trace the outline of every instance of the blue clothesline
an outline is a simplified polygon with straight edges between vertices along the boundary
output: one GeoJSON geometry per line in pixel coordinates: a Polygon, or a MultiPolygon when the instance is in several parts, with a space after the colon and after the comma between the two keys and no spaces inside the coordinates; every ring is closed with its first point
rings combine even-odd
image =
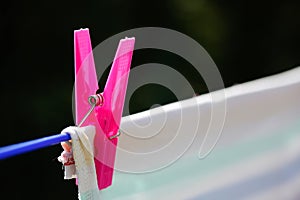
{"type": "Polygon", "coordinates": [[[14,156],[21,154],[39,149],[53,145],[58,144],[65,141],[71,140],[70,134],[68,133],[61,133],[63,134],[59,134],[42,138],[29,141],[21,143],[11,145],[3,147],[0,148],[0,160],[14,156]]]}

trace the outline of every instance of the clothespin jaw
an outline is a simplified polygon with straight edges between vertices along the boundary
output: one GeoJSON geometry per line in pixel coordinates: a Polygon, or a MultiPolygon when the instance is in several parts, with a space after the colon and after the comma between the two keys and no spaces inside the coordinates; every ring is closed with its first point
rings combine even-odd
{"type": "Polygon", "coordinates": [[[111,68],[110,73],[103,92],[103,97],[104,101],[102,106],[96,107],[96,116],[100,124],[101,130],[100,128],[101,133],[96,136],[95,141],[95,146],[99,147],[95,155],[97,162],[104,160],[106,164],[97,169],[97,173],[102,174],[102,179],[100,187],[104,188],[111,185],[113,173],[113,168],[115,160],[116,148],[118,140],[116,136],[118,133],[120,125],[125,97],[128,79],[131,62],[134,46],[135,38],[128,38],[120,40],[118,48],[111,68]],[[101,137],[105,135],[105,138],[101,137]]]}
{"type": "Polygon", "coordinates": [[[91,106],[88,101],[88,98],[93,95],[100,98],[99,99],[101,105],[96,107],[85,120],[82,125],[94,125],[96,128],[96,133],[94,141],[94,158],[98,183],[98,188],[101,189],[111,186],[114,167],[115,157],[118,138],[114,136],[118,135],[125,97],[129,73],[134,46],[135,38],[127,38],[120,40],[118,48],[103,93],[99,94],[95,94],[98,89],[98,83],[93,56],[89,33],[89,29],[82,29],[74,32],[75,64],[75,97],[76,119],[76,124],[78,125],[88,111],[90,110],[91,106]]]}

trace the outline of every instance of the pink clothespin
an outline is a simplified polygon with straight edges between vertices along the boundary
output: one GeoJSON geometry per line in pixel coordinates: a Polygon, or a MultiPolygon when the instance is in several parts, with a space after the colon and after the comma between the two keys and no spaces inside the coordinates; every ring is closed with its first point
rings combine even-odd
{"type": "Polygon", "coordinates": [[[74,31],[75,64],[75,97],[76,119],[76,124],[80,126],[93,125],[96,127],[96,133],[94,141],[94,158],[96,169],[98,184],[98,188],[101,189],[111,186],[114,167],[115,157],[120,125],[128,79],[135,40],[134,38],[127,38],[120,40],[119,44],[105,88],[103,92],[99,94],[95,94],[98,89],[98,81],[92,52],[92,48],[88,29],[82,29],[74,31]],[[95,107],[91,109],[91,103],[95,107]],[[89,116],[85,114],[90,112],[89,116]]]}

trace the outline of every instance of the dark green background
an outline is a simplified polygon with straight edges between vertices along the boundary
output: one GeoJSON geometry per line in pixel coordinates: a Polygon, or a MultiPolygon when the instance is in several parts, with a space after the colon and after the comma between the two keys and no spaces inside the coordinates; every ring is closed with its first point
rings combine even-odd
{"type": "MultiPolygon", "coordinates": [[[[210,0],[127,1],[116,0],[108,1],[93,1],[47,1],[15,2],[9,1],[0,8],[1,15],[0,19],[1,25],[0,37],[1,43],[1,79],[0,77],[2,125],[0,145],[2,146],[58,133],[67,126],[73,125],[72,110],[72,93],[74,77],[73,66],[73,30],[81,28],[90,28],[93,47],[112,35],[126,30],[139,27],[152,26],[170,28],[181,32],[193,38],[207,50],[219,68],[226,87],[284,71],[300,65],[300,11],[300,3],[289,1],[232,1],[210,0]]],[[[9,195],[9,199],[77,199],[77,189],[73,181],[64,181],[60,163],[56,159],[62,150],[59,145],[1,161],[0,179],[1,183],[0,191],[2,200],[4,195],[9,195]]],[[[155,50],[141,50],[134,53],[132,67],[145,63],[156,62],[168,65],[180,71],[193,86],[196,94],[208,92],[200,76],[193,72],[186,61],[171,53],[155,50]]],[[[155,85],[147,85],[136,91],[130,102],[130,112],[133,113],[147,109],[153,104],[165,104],[176,100],[173,94],[165,88],[155,85]]],[[[104,77],[99,84],[103,87],[104,77]]]]}

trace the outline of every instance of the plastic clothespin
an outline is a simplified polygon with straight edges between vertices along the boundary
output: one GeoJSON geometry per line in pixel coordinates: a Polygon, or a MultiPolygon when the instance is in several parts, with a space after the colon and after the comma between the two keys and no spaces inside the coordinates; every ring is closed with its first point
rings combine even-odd
{"type": "Polygon", "coordinates": [[[90,38],[89,31],[87,28],[74,31],[75,68],[75,98],[76,122],[77,126],[85,116],[87,112],[91,109],[88,99],[92,97],[95,102],[95,107],[80,126],[93,125],[96,127],[96,133],[94,141],[94,158],[99,189],[103,189],[111,185],[112,181],[114,166],[116,150],[118,139],[120,123],[122,115],[123,108],[128,79],[133,51],[134,49],[135,38],[127,38],[120,40],[116,54],[104,90],[101,94],[96,94],[98,87],[98,83],[90,38]]]}

